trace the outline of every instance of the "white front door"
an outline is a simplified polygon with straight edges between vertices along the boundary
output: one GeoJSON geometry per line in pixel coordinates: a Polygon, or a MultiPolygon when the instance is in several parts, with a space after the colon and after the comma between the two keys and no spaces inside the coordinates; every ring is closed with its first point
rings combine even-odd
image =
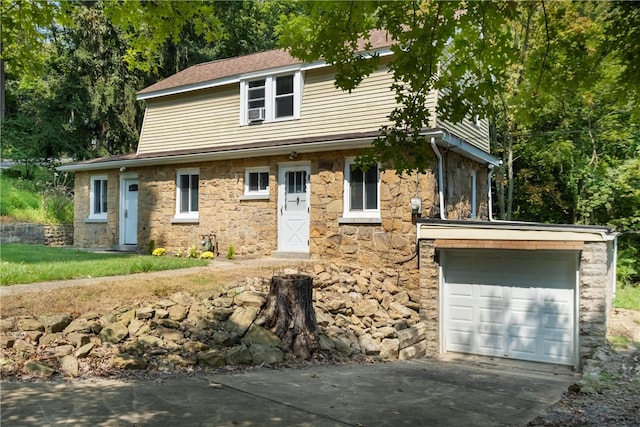
{"type": "Polygon", "coordinates": [[[309,253],[309,249],[310,187],[309,183],[310,177],[310,168],[307,164],[300,166],[281,166],[279,170],[278,201],[278,252],[309,253]]]}
{"type": "Polygon", "coordinates": [[[134,178],[135,179],[124,179],[122,187],[123,202],[121,206],[121,222],[122,226],[121,237],[121,244],[126,245],[137,245],[137,239],[138,205],[138,180],[134,178]]]}

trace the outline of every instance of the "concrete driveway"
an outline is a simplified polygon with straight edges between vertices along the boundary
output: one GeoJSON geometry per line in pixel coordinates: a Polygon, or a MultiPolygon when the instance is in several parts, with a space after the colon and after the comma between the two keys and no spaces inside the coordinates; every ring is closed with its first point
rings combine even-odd
{"type": "Polygon", "coordinates": [[[423,360],[370,364],[348,364],[336,366],[314,366],[302,369],[274,369],[260,368],[233,374],[197,374],[151,380],[77,380],[60,383],[50,382],[1,382],[1,426],[38,426],[67,425],[92,426],[298,426],[471,426],[524,425],[557,399],[575,379],[568,370],[560,374],[537,364],[503,367],[477,366],[473,364],[423,360]]]}

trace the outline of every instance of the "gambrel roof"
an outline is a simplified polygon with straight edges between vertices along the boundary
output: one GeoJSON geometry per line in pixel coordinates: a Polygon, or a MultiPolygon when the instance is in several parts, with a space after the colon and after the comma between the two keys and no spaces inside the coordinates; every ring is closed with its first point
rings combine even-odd
{"type": "MultiPolygon", "coordinates": [[[[183,88],[187,91],[191,88],[196,88],[205,83],[263,71],[302,64],[302,61],[292,56],[285,50],[278,49],[198,64],[190,67],[139,91],[137,96],[141,99],[152,97],[156,93],[163,94],[168,91],[172,92],[176,89],[183,88]]],[[[367,41],[362,41],[358,44],[361,51],[365,51],[365,43],[371,43],[367,51],[373,51],[391,46],[391,42],[387,32],[383,30],[376,30],[371,32],[370,37],[367,41]]]]}

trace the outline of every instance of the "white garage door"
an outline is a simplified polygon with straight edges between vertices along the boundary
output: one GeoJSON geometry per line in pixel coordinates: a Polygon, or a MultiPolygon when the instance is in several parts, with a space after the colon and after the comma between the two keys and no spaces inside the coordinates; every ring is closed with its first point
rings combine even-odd
{"type": "Polygon", "coordinates": [[[503,250],[469,250],[447,250],[442,252],[442,263],[444,278],[444,346],[447,351],[460,352],[570,365],[574,364],[575,336],[575,296],[577,253],[503,250]]]}

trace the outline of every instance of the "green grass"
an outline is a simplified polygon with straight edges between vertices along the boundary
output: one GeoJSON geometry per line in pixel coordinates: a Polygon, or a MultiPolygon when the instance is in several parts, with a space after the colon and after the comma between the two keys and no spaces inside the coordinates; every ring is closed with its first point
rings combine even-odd
{"type": "Polygon", "coordinates": [[[628,309],[633,310],[640,311],[640,286],[626,286],[622,287],[618,287],[616,291],[616,295],[614,305],[617,308],[628,309]]]}
{"type": "Polygon", "coordinates": [[[148,256],[114,253],[98,253],[39,245],[15,244],[2,244],[0,248],[0,285],[4,286],[8,285],[80,278],[112,276],[136,273],[176,269],[198,266],[204,266],[210,264],[208,260],[148,256]]]}

